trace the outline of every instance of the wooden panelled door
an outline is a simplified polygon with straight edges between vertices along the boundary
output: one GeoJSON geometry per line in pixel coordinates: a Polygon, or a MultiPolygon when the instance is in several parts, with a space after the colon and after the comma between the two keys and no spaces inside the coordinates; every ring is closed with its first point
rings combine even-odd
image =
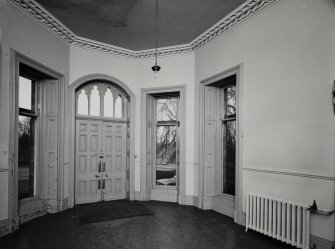
{"type": "Polygon", "coordinates": [[[94,84],[90,83],[77,91],[76,126],[76,181],[75,185],[76,199],[76,204],[122,199],[127,198],[127,129],[126,110],[127,100],[123,94],[117,89],[105,83],[98,83],[94,84]],[[98,97],[94,99],[92,92],[96,90],[99,92],[98,97]],[[87,101],[80,102],[80,98],[87,98],[87,101]],[[106,111],[106,108],[111,108],[111,110],[106,111]],[[100,105],[99,108],[93,106],[100,105]],[[83,94],[87,96],[79,96],[83,94]]]}

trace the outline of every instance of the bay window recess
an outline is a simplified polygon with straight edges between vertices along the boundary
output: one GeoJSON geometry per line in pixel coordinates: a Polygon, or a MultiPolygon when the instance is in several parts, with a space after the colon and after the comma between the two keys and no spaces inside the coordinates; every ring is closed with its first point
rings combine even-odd
{"type": "Polygon", "coordinates": [[[14,156],[12,165],[13,169],[13,176],[11,179],[10,190],[12,194],[9,205],[9,215],[12,229],[16,229],[19,225],[44,214],[48,212],[56,212],[59,210],[58,185],[60,181],[58,175],[62,169],[58,167],[59,157],[59,141],[62,137],[59,130],[60,92],[62,75],[59,74],[13,51],[12,56],[13,61],[12,68],[16,80],[12,82],[13,86],[11,94],[11,128],[10,133],[12,140],[11,152],[14,156]]]}

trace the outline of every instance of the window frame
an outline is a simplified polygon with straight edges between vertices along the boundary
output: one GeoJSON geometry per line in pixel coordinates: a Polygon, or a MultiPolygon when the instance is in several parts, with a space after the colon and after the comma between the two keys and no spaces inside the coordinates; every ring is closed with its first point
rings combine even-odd
{"type": "Polygon", "coordinates": [[[119,88],[108,82],[102,81],[91,81],[81,86],[75,90],[75,117],[77,118],[106,120],[115,121],[129,121],[129,106],[130,100],[127,94],[120,90],[119,88]],[[92,90],[95,85],[99,87],[98,88],[100,99],[100,111],[98,116],[90,114],[90,101],[91,97],[90,95],[92,90]],[[110,88],[113,95],[113,117],[105,117],[104,106],[104,102],[105,94],[108,88],[110,88]],[[82,114],[78,114],[78,100],[81,90],[85,90],[85,94],[87,95],[88,101],[88,115],[82,114]],[[119,95],[122,100],[122,118],[115,117],[115,105],[119,95]]]}
{"type": "MultiPolygon", "coordinates": [[[[235,186],[234,189],[234,193],[233,195],[225,192],[225,186],[224,182],[227,178],[224,175],[224,168],[228,166],[224,165],[226,164],[226,150],[227,152],[226,145],[227,147],[226,140],[226,135],[227,123],[233,121],[235,122],[235,163],[234,167],[236,173],[237,150],[236,138],[237,132],[236,134],[237,124],[237,108],[236,83],[229,83],[220,87],[219,92],[219,105],[223,112],[218,111],[220,112],[219,116],[220,124],[219,131],[221,139],[220,148],[221,153],[220,157],[221,175],[221,181],[220,194],[224,195],[235,196],[236,192],[235,186]],[[227,115],[227,104],[226,106],[227,101],[226,99],[227,97],[226,90],[231,87],[235,87],[235,113],[233,114],[227,115]]],[[[234,181],[234,185],[236,185],[236,175],[235,173],[234,181]]]]}
{"type": "Polygon", "coordinates": [[[152,141],[152,149],[151,147],[152,153],[152,176],[151,179],[153,188],[161,188],[176,189],[179,187],[180,175],[179,177],[180,154],[180,136],[179,132],[180,122],[180,110],[179,112],[180,104],[180,92],[174,93],[164,93],[152,94],[153,100],[151,110],[153,119],[151,132],[150,136],[152,141]],[[157,126],[176,126],[176,182],[174,186],[168,185],[161,185],[157,184],[157,126]],[[172,121],[157,121],[157,99],[166,99],[168,98],[176,98],[177,100],[176,120],[172,121]]]}
{"type": "MultiPolygon", "coordinates": [[[[40,197],[41,193],[40,187],[41,185],[41,181],[40,177],[41,173],[41,159],[42,155],[40,145],[41,134],[40,127],[41,127],[40,122],[40,105],[41,101],[40,96],[41,96],[40,89],[40,82],[36,76],[34,78],[33,74],[29,74],[27,70],[21,70],[22,65],[25,66],[21,62],[20,67],[21,65],[16,89],[17,93],[17,107],[16,123],[17,127],[16,131],[17,143],[17,155],[19,156],[18,152],[19,150],[19,137],[18,132],[19,116],[29,117],[34,120],[34,128],[33,126],[34,132],[34,187],[33,196],[26,197],[20,198],[18,192],[18,203],[24,203],[27,201],[35,199],[40,197]],[[19,95],[20,81],[20,77],[26,78],[31,81],[32,87],[32,94],[34,94],[33,101],[32,109],[28,109],[19,107],[19,101],[20,97],[19,95]]],[[[18,170],[19,168],[19,160],[17,163],[18,170]]],[[[17,186],[19,186],[19,178],[18,180],[17,186]]]]}
{"type": "MultiPolygon", "coordinates": [[[[242,206],[243,207],[243,190],[242,186],[243,180],[242,168],[243,162],[242,158],[243,152],[243,118],[242,120],[244,110],[243,106],[243,73],[244,65],[241,63],[200,80],[198,85],[199,93],[199,106],[200,112],[199,117],[200,121],[199,130],[199,160],[200,165],[198,169],[198,193],[199,199],[198,206],[201,208],[211,208],[218,212],[234,218],[234,222],[241,224],[244,222],[242,206]],[[217,87],[227,82],[228,78],[235,75],[236,81],[236,102],[237,110],[236,145],[236,173],[235,177],[236,181],[235,186],[235,197],[233,196],[220,194],[221,186],[221,181],[219,180],[221,177],[219,164],[215,165],[212,162],[208,163],[208,159],[206,139],[207,136],[208,124],[211,124],[212,113],[208,113],[207,105],[213,103],[207,101],[206,97],[209,92],[208,89],[212,86],[217,87]],[[212,181],[214,176],[215,182],[212,181]]],[[[214,104],[211,108],[217,108],[214,104]]],[[[214,163],[217,158],[213,158],[214,163]]]]}

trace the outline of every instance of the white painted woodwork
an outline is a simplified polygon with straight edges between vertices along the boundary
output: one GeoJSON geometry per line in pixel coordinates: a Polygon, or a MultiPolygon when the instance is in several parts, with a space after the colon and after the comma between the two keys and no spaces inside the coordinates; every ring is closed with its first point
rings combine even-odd
{"type": "Polygon", "coordinates": [[[128,101],[120,90],[110,84],[99,82],[94,82],[77,89],[76,94],[76,100],[77,104],[76,111],[77,118],[76,123],[76,167],[75,200],[76,204],[127,198],[127,133],[128,101]],[[88,104],[88,112],[84,116],[79,110],[79,99],[81,91],[89,92],[87,106],[88,104]]]}
{"type": "Polygon", "coordinates": [[[99,190],[98,188],[99,182],[101,179],[101,173],[99,173],[99,168],[98,166],[101,158],[100,158],[102,150],[102,125],[101,121],[85,120],[76,120],[76,169],[75,198],[76,204],[95,202],[102,200],[101,193],[101,185],[99,190]]]}
{"type": "Polygon", "coordinates": [[[105,200],[105,201],[126,198],[126,123],[111,122],[99,120],[77,120],[76,123],[76,188],[76,204],[95,202],[105,200]],[[101,169],[98,168],[101,161],[101,169]]]}
{"type": "Polygon", "coordinates": [[[154,166],[153,157],[153,152],[154,152],[153,148],[155,144],[152,137],[153,129],[154,112],[153,109],[154,98],[152,96],[148,95],[146,97],[146,105],[147,107],[145,111],[146,111],[146,131],[147,135],[145,139],[146,139],[146,145],[145,143],[146,151],[146,164],[147,162],[146,169],[147,167],[146,174],[146,186],[145,190],[146,192],[150,190],[152,188],[154,180],[153,177],[153,164],[154,166]]]}
{"type": "Polygon", "coordinates": [[[41,148],[42,154],[42,177],[43,181],[42,186],[42,197],[47,199],[47,206],[50,212],[57,210],[57,183],[58,161],[58,139],[59,130],[58,132],[59,109],[59,86],[57,80],[48,80],[41,83],[42,88],[43,97],[42,112],[42,126],[43,131],[41,140],[42,140],[41,148]]]}
{"type": "Polygon", "coordinates": [[[204,173],[205,177],[204,188],[204,196],[213,196],[215,188],[215,171],[216,145],[215,147],[216,141],[216,135],[217,137],[216,130],[217,130],[216,113],[217,89],[214,87],[205,86],[205,118],[204,122],[205,128],[205,139],[204,154],[205,158],[204,162],[205,164],[204,173]]]}
{"type": "Polygon", "coordinates": [[[126,198],[126,124],[122,123],[102,122],[103,128],[102,138],[103,144],[102,149],[104,157],[104,165],[102,175],[102,181],[104,182],[102,192],[102,199],[106,201],[111,200],[118,199],[122,199],[126,198]]]}

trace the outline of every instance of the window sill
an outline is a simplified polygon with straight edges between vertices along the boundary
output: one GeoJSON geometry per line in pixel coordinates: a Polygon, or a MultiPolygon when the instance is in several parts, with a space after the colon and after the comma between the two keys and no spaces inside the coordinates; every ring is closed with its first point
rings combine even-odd
{"type": "Polygon", "coordinates": [[[170,190],[176,190],[177,192],[178,188],[179,187],[174,186],[162,185],[156,185],[151,189],[157,189],[161,190],[159,189],[170,190]]]}
{"type": "Polygon", "coordinates": [[[235,201],[235,196],[227,194],[219,193],[221,194],[219,194],[213,197],[215,198],[223,200],[234,201],[235,201]]]}
{"type": "Polygon", "coordinates": [[[19,207],[20,206],[30,205],[30,204],[43,202],[44,201],[40,198],[36,196],[32,197],[29,197],[19,200],[18,205],[19,203],[19,207]]]}

